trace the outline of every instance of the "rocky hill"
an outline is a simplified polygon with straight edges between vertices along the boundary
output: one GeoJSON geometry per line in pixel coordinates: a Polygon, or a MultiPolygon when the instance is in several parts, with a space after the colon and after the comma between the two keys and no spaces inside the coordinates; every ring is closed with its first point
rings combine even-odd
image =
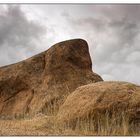
{"type": "Polygon", "coordinates": [[[13,116],[24,115],[28,114],[29,115],[33,115],[40,112],[40,113],[51,114],[57,113],[58,108],[64,101],[66,97],[78,87],[84,85],[95,82],[102,81],[101,77],[92,71],[92,64],[90,56],[87,42],[81,39],[73,39],[75,40],[70,40],[58,43],[52,46],[48,50],[21,62],[7,66],[1,67],[0,70],[0,116],[13,116]]]}
{"type": "Polygon", "coordinates": [[[80,127],[84,128],[83,123],[86,123],[86,127],[87,126],[91,129],[97,130],[101,132],[101,128],[104,132],[104,130],[112,132],[113,128],[116,135],[118,131],[122,131],[122,129],[120,128],[127,127],[124,129],[131,129],[139,134],[140,132],[140,86],[126,82],[114,81],[102,81],[104,82],[99,82],[90,84],[77,88],[74,92],[70,94],[63,105],[61,106],[59,111],[57,115],[58,121],[60,123],[65,123],[65,124],[69,123],[69,125],[73,128],[77,127],[77,125],[83,125],[80,127]],[[131,124],[130,126],[128,125],[131,124]]]}
{"type": "Polygon", "coordinates": [[[92,65],[87,42],[81,39],[76,39],[72,40],[69,40],[55,44],[46,51],[18,63],[6,66],[0,68],[0,113],[1,123],[0,135],[32,135],[84,135],[140,135],[140,86],[131,83],[118,81],[105,81],[97,74],[92,71],[92,65]],[[15,119],[9,121],[4,119],[14,118],[15,119]],[[32,118],[30,124],[28,118],[32,118]],[[15,121],[16,119],[18,127],[15,125],[15,121]]]}

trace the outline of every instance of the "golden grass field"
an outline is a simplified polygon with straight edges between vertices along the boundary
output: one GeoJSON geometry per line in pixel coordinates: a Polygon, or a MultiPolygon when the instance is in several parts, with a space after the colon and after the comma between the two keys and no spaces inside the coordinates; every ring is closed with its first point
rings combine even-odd
{"type": "Polygon", "coordinates": [[[0,120],[0,135],[3,136],[140,136],[140,132],[135,130],[139,128],[139,125],[136,129],[135,127],[137,126],[131,125],[130,126],[126,117],[121,116],[119,117],[124,119],[120,121],[119,121],[114,118],[115,119],[110,120],[106,117],[103,118],[105,119],[99,119],[97,123],[96,121],[96,127],[98,127],[98,131],[96,130],[95,129],[95,124],[94,120],[91,119],[93,118],[83,119],[78,119],[73,125],[72,123],[62,124],[58,123],[57,120],[56,116],[51,116],[41,115],[41,114],[33,118],[28,118],[5,120],[0,120]],[[133,130],[130,133],[129,129],[133,130]]]}

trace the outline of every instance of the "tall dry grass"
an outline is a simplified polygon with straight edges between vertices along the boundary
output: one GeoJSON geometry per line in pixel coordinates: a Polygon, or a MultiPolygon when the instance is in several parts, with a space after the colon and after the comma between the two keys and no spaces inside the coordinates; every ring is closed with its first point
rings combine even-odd
{"type": "Polygon", "coordinates": [[[131,121],[130,116],[129,114],[124,111],[123,111],[119,113],[113,112],[111,113],[107,111],[103,114],[99,113],[100,112],[93,113],[93,112],[84,117],[81,118],[79,117],[71,121],[68,121],[62,124],[59,124],[59,121],[57,127],[61,128],[64,130],[68,130],[66,129],[79,132],[78,131],[82,133],[82,135],[89,135],[106,136],[125,136],[136,135],[140,135],[140,122],[136,123],[133,122],[135,121],[131,121]]]}
{"type": "Polygon", "coordinates": [[[85,135],[100,136],[136,136],[140,135],[140,121],[135,122],[131,120],[130,114],[125,110],[119,111],[114,110],[110,111],[98,112],[100,111],[93,111],[89,113],[83,117],[78,117],[75,119],[64,123],[60,123],[57,119],[57,113],[60,105],[57,99],[55,99],[47,105],[49,106],[44,106],[44,107],[39,113],[30,115],[28,114],[23,113],[21,114],[17,114],[13,116],[1,116],[0,123],[0,135],[31,135],[59,135],[77,135],[81,136],[85,135]]]}

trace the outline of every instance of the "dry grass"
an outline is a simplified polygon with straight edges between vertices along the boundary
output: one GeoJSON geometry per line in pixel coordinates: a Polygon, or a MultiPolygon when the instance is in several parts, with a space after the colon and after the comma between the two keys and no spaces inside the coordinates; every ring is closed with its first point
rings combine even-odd
{"type": "MultiPolygon", "coordinates": [[[[22,114],[17,114],[13,117],[9,116],[1,116],[0,123],[0,135],[3,136],[140,136],[140,124],[139,120],[136,124],[132,122],[130,124],[130,117],[128,113],[126,113],[125,109],[123,112],[121,107],[121,113],[117,113],[120,111],[114,109],[111,113],[107,111],[102,113],[93,111],[81,118],[79,117],[73,120],[65,122],[59,122],[57,118],[57,115],[60,104],[57,98],[54,98],[48,105],[44,106],[38,115],[28,115],[24,113],[22,114]]],[[[65,99],[67,97],[63,97],[65,101],[65,99]]]]}
{"type": "Polygon", "coordinates": [[[118,113],[115,112],[111,113],[107,111],[103,114],[100,113],[102,112],[97,112],[91,113],[86,116],[81,118],[77,118],[74,120],[64,122],[62,126],[62,124],[59,124],[58,128],[62,127],[65,130],[71,130],[76,132],[80,132],[81,135],[88,135],[105,136],[130,136],[135,135],[133,136],[139,135],[140,137],[140,122],[134,123],[136,122],[132,121],[131,122],[130,115],[125,112],[126,111],[118,113]]]}
{"type": "Polygon", "coordinates": [[[42,108],[40,112],[40,113],[44,114],[48,116],[53,116],[57,115],[59,108],[62,104],[62,102],[63,104],[67,96],[63,96],[65,95],[59,97],[55,96],[57,97],[54,96],[50,101],[51,102],[46,103],[42,108]]]}
{"type": "Polygon", "coordinates": [[[60,124],[57,120],[56,116],[48,116],[40,114],[39,114],[33,118],[29,119],[25,118],[8,120],[0,120],[0,135],[3,136],[24,136],[22,135],[31,136],[61,136],[70,136],[68,135],[77,136],[75,135],[82,136],[130,136],[135,135],[133,136],[139,135],[140,137],[140,123],[138,127],[133,123],[128,123],[130,122],[129,117],[129,115],[124,112],[117,114],[110,115],[107,111],[105,114],[101,116],[98,113],[93,115],[92,113],[83,118],[77,118],[77,119],[70,122],[60,124]]]}
{"type": "Polygon", "coordinates": [[[17,119],[13,120],[0,120],[0,135],[3,136],[15,136],[24,135],[29,136],[31,135],[38,136],[48,135],[54,133],[56,132],[53,132],[53,127],[54,127],[51,121],[52,119],[53,121],[53,117],[52,116],[50,120],[50,117],[42,116],[37,116],[39,117],[35,117],[32,119],[25,119],[15,120],[17,119]],[[47,128],[45,125],[47,122],[47,128]]]}

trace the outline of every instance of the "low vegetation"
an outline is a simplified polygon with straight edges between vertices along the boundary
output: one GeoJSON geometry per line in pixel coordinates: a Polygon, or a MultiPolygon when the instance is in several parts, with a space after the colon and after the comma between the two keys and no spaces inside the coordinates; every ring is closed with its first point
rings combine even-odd
{"type": "MultiPolygon", "coordinates": [[[[0,135],[3,136],[10,136],[14,135],[14,136],[18,135],[31,136],[31,135],[36,136],[50,136],[71,135],[86,136],[84,135],[91,136],[140,136],[140,124],[131,121],[129,115],[125,111],[118,113],[115,112],[111,113],[107,111],[103,113],[105,114],[100,115],[100,112],[93,113],[93,112],[89,114],[82,118],[79,117],[72,121],[68,121],[64,123],[60,123],[57,119],[57,115],[43,115],[42,113],[38,114],[34,117],[24,116],[22,115],[15,118],[3,118],[3,120],[1,116],[0,125],[0,135]]],[[[54,114],[57,112],[52,112],[54,110],[52,109],[51,109],[51,113],[54,114]]],[[[49,107],[52,108],[56,107],[52,105],[49,107]]]]}

